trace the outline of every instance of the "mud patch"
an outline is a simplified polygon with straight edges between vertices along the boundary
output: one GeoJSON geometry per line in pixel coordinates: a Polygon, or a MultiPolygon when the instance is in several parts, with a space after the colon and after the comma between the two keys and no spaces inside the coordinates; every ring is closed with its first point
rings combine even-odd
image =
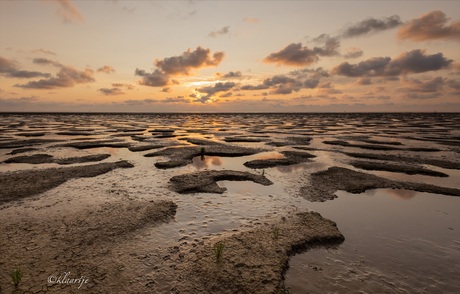
{"type": "Polygon", "coordinates": [[[436,166],[448,169],[460,169],[460,163],[458,162],[442,160],[437,159],[423,158],[408,157],[397,155],[384,154],[362,153],[355,153],[343,152],[345,155],[356,158],[372,159],[381,160],[392,161],[403,162],[407,162],[409,163],[414,162],[436,166]]]}
{"type": "Polygon", "coordinates": [[[172,189],[177,192],[182,194],[189,193],[223,193],[227,189],[218,186],[216,181],[222,181],[226,180],[235,181],[251,181],[266,186],[274,184],[263,175],[258,175],[247,172],[224,170],[220,171],[204,171],[198,172],[175,176],[170,179],[172,185],[172,189]]]}
{"type": "Polygon", "coordinates": [[[56,163],[62,165],[72,164],[79,163],[94,162],[101,161],[111,156],[108,154],[100,154],[84,156],[80,157],[60,158],[55,158],[51,155],[45,154],[35,154],[28,156],[19,156],[8,159],[3,162],[8,163],[22,163],[37,164],[52,163],[56,163]]]}
{"type": "Polygon", "coordinates": [[[309,145],[312,138],[310,137],[305,137],[287,137],[282,141],[273,141],[266,144],[269,145],[270,145],[278,147],[288,146],[299,145],[309,145]]]}
{"type": "Polygon", "coordinates": [[[30,139],[26,140],[17,140],[6,142],[0,142],[0,149],[20,148],[32,146],[49,143],[56,142],[61,142],[62,140],[42,139],[30,139]]]}
{"type": "Polygon", "coordinates": [[[460,190],[421,183],[402,182],[394,181],[370,174],[359,172],[345,168],[335,166],[323,171],[313,173],[310,177],[310,182],[308,186],[305,186],[300,189],[300,195],[310,201],[322,201],[331,200],[337,197],[334,193],[339,190],[343,190],[355,194],[362,193],[368,190],[382,188],[402,189],[454,196],[460,196],[460,190]]]}
{"type": "Polygon", "coordinates": [[[164,162],[158,162],[154,164],[158,168],[164,169],[178,167],[187,165],[191,163],[194,156],[204,155],[230,157],[236,157],[241,156],[252,155],[260,152],[263,150],[258,149],[234,146],[226,145],[222,145],[213,145],[202,147],[196,147],[192,146],[173,148],[168,148],[157,152],[145,154],[144,157],[151,157],[162,156],[169,157],[171,160],[164,162]]]}
{"type": "Polygon", "coordinates": [[[183,261],[177,265],[176,276],[181,278],[176,288],[181,293],[284,293],[284,282],[283,277],[288,265],[289,256],[306,250],[315,246],[333,247],[341,244],[344,240],[335,223],[322,217],[317,212],[304,212],[281,218],[278,222],[261,224],[250,230],[219,236],[200,242],[198,246],[185,255],[183,261]],[[216,244],[222,244],[221,257],[217,259],[216,244]]]}
{"type": "Polygon", "coordinates": [[[338,140],[334,140],[330,141],[324,141],[323,143],[330,145],[334,145],[346,147],[352,147],[364,149],[374,150],[391,151],[396,150],[403,151],[424,152],[437,152],[442,150],[435,148],[413,147],[407,148],[403,148],[391,146],[387,146],[378,144],[374,145],[368,144],[353,144],[346,141],[338,140]]]}
{"type": "Polygon", "coordinates": [[[91,165],[73,167],[45,169],[41,170],[31,170],[2,174],[0,176],[0,185],[2,188],[0,191],[0,204],[39,194],[56,187],[70,179],[75,178],[94,177],[98,175],[103,174],[118,168],[130,168],[134,166],[126,161],[117,161],[119,162],[107,163],[102,163],[91,165]]]}
{"type": "Polygon", "coordinates": [[[444,173],[427,169],[420,166],[412,165],[404,165],[385,163],[380,162],[360,161],[353,161],[349,163],[354,167],[366,170],[375,170],[393,172],[403,173],[411,175],[417,174],[438,177],[448,177],[448,175],[444,173]]]}
{"type": "Polygon", "coordinates": [[[255,169],[267,168],[279,166],[285,166],[290,165],[297,164],[309,161],[310,157],[311,158],[317,157],[316,156],[306,152],[287,151],[279,152],[285,155],[285,158],[276,158],[270,159],[254,160],[243,163],[247,167],[255,169]]]}
{"type": "Polygon", "coordinates": [[[79,149],[87,149],[104,147],[117,148],[127,148],[131,146],[131,144],[125,142],[112,140],[102,140],[98,141],[89,141],[73,142],[65,144],[54,146],[52,147],[69,147],[79,149]]]}

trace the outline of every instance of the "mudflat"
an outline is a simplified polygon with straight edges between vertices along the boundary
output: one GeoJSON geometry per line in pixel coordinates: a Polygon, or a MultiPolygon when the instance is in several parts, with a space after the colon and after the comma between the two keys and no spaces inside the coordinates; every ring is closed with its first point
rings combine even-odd
{"type": "Polygon", "coordinates": [[[97,292],[152,293],[261,293],[356,292],[362,288],[374,292],[460,292],[456,274],[460,269],[458,212],[450,209],[460,204],[459,118],[455,114],[141,114],[90,114],[82,118],[75,114],[0,114],[1,145],[0,149],[0,230],[6,233],[0,235],[0,292],[65,293],[97,292]],[[384,262],[392,254],[384,249],[396,246],[402,257],[391,264],[384,262]],[[16,288],[9,273],[18,269],[23,275],[16,288]],[[370,228],[374,215],[383,227],[370,228]],[[392,218],[403,206],[402,221],[392,218]],[[346,212],[356,210],[369,213],[345,216],[346,212]],[[395,275],[393,266],[405,275],[395,275]]]}

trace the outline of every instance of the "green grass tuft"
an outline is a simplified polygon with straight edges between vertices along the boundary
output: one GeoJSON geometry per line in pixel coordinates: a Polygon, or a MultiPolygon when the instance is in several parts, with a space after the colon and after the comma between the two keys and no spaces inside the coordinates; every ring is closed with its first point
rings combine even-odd
{"type": "Polygon", "coordinates": [[[18,286],[21,280],[23,275],[21,270],[18,268],[10,273],[10,277],[11,277],[13,282],[16,288],[18,286]]]}
{"type": "Polygon", "coordinates": [[[216,258],[216,263],[220,263],[222,261],[223,253],[225,246],[224,242],[222,241],[218,241],[214,246],[214,250],[216,258]]]}
{"type": "Polygon", "coordinates": [[[277,240],[278,239],[279,239],[280,234],[280,230],[278,226],[275,226],[273,229],[273,239],[277,240]]]}

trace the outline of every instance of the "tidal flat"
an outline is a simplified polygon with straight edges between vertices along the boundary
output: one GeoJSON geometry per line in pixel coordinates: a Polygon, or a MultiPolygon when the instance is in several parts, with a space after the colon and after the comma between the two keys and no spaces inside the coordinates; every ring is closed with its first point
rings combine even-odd
{"type": "Polygon", "coordinates": [[[460,270],[460,119],[459,114],[439,113],[301,114],[140,114],[0,113],[0,293],[163,293],[460,293],[458,274],[460,270]],[[18,269],[23,274],[18,286],[14,286],[10,273],[18,269]],[[58,282],[55,278],[66,274],[67,280],[58,282]],[[82,283],[70,283],[83,276],[82,283]]]}

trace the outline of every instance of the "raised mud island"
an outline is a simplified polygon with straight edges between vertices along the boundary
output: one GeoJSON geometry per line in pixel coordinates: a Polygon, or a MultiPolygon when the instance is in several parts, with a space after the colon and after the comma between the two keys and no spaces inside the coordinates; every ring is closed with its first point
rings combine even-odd
{"type": "Polygon", "coordinates": [[[370,292],[375,293],[460,293],[456,274],[460,269],[458,210],[460,191],[460,147],[460,118],[450,114],[90,114],[2,114],[0,118],[0,231],[0,293],[279,293],[370,292]],[[83,279],[81,284],[57,283],[56,278],[66,274],[69,279],[83,279]],[[10,273],[22,276],[16,287],[10,273]]]}

